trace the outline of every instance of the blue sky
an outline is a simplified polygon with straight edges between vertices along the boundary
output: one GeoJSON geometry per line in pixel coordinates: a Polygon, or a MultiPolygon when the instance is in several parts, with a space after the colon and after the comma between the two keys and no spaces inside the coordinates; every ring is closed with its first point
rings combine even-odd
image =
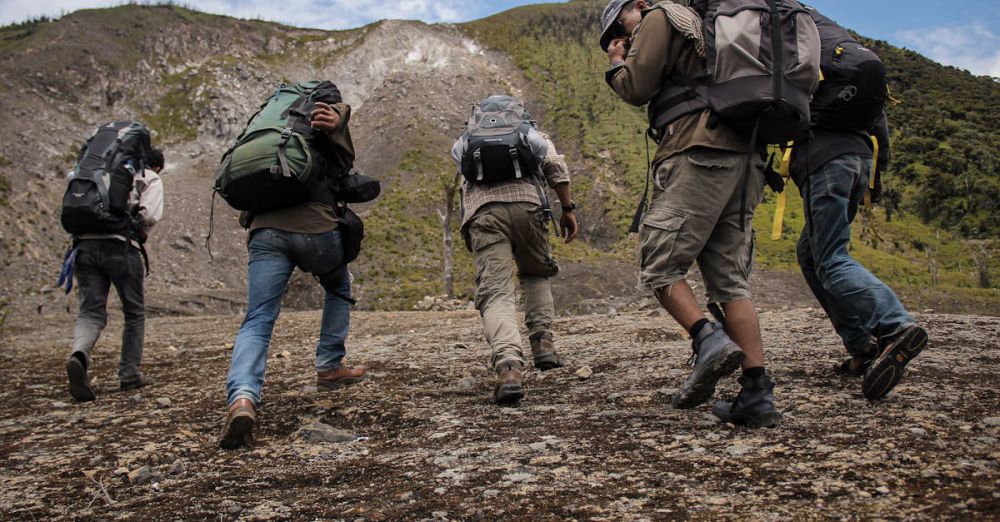
{"type": "MultiPolygon", "coordinates": [[[[907,1],[901,0],[811,0],[814,6],[841,24],[862,34],[915,50],[939,62],[960,67],[978,74],[1000,77],[1000,0],[907,1]]],[[[281,0],[181,0],[184,4],[199,10],[242,17],[258,17],[299,26],[338,29],[359,26],[381,18],[401,18],[422,20],[428,22],[456,22],[479,18],[520,5],[539,2],[520,0],[281,0]]],[[[120,4],[121,0],[0,0],[0,25],[43,15],[54,16],[86,7],[99,7],[120,4]]]]}

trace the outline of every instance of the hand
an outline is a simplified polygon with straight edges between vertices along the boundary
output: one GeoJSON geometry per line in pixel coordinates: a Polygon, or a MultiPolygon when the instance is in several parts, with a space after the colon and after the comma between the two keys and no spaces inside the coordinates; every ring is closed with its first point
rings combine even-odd
{"type": "Polygon", "coordinates": [[[311,128],[329,132],[336,130],[341,121],[340,115],[328,104],[321,102],[317,102],[316,107],[311,114],[311,128]]]}
{"type": "Polygon", "coordinates": [[[624,38],[617,38],[610,42],[607,53],[610,62],[613,63],[624,60],[628,51],[628,41],[624,38]]]}
{"type": "Polygon", "coordinates": [[[578,233],[578,224],[574,211],[563,211],[560,220],[560,228],[562,235],[565,239],[565,243],[568,243],[574,240],[578,233]]]}

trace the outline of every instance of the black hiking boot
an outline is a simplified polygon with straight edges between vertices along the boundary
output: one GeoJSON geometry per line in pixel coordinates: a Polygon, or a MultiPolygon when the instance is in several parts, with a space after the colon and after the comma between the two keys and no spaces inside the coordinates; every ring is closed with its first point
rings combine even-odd
{"type": "Polygon", "coordinates": [[[774,384],[766,374],[758,378],[739,377],[739,381],[742,387],[740,392],[734,401],[720,401],[715,403],[713,407],[713,414],[723,422],[730,422],[736,425],[743,425],[754,428],[761,427],[774,427],[779,425],[782,417],[780,412],[776,410],[773,401],[773,392],[774,384]]]}
{"type": "Polygon", "coordinates": [[[66,365],[67,372],[69,383],[69,391],[72,397],[78,401],[83,402],[88,402],[96,399],[96,395],[88,374],[84,356],[78,352],[72,355],[66,365]]]}
{"type": "Polygon", "coordinates": [[[516,366],[513,364],[507,364],[497,370],[498,380],[494,394],[494,399],[497,404],[501,406],[517,406],[521,400],[525,395],[522,384],[522,374],[520,366],[516,366]]]}
{"type": "Polygon", "coordinates": [[[883,398],[898,384],[905,374],[907,364],[921,352],[925,349],[928,343],[928,336],[925,329],[913,323],[894,339],[888,343],[883,351],[872,363],[862,383],[862,393],[869,400],[873,401],[883,398]]]}
{"type": "Polygon", "coordinates": [[[682,386],[672,402],[676,409],[686,409],[693,408],[711,399],[714,394],[717,381],[736,370],[742,362],[744,355],[739,346],[728,337],[720,323],[710,323],[701,328],[692,343],[694,366],[691,374],[682,386]]]}
{"type": "Polygon", "coordinates": [[[542,332],[531,336],[530,340],[533,362],[535,368],[541,371],[546,371],[551,369],[563,367],[564,363],[561,357],[555,351],[553,340],[552,332],[542,332]]]}
{"type": "Polygon", "coordinates": [[[128,382],[120,382],[119,390],[123,392],[127,392],[139,390],[152,384],[152,380],[148,378],[140,372],[136,380],[128,382]]]}

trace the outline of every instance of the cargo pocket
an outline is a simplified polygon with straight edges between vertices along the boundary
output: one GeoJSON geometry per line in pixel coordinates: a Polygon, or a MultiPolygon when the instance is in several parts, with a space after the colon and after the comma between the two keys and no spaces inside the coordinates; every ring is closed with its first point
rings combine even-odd
{"type": "Polygon", "coordinates": [[[489,214],[485,214],[475,218],[468,226],[468,245],[472,252],[477,252],[505,240],[504,236],[499,229],[497,218],[489,214]]]}
{"type": "Polygon", "coordinates": [[[530,245],[520,245],[520,250],[528,255],[517,255],[519,266],[519,275],[534,275],[546,277],[552,277],[558,274],[559,267],[552,253],[549,241],[549,220],[542,208],[537,208],[530,211],[528,221],[530,229],[530,245]]]}
{"type": "Polygon", "coordinates": [[[682,263],[678,262],[676,245],[678,236],[687,219],[687,215],[683,211],[667,209],[650,209],[643,221],[640,231],[640,261],[643,283],[651,286],[655,284],[657,279],[667,279],[682,263]]]}

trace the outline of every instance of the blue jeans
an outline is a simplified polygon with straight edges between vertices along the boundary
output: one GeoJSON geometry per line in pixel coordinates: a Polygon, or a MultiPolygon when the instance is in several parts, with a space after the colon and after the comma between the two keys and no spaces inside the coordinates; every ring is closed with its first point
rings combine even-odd
{"type": "Polygon", "coordinates": [[[800,187],[804,202],[807,221],[797,245],[797,259],[806,281],[831,320],[849,353],[859,355],[867,351],[872,336],[880,340],[891,339],[914,321],[891,289],[849,255],[848,248],[851,237],[850,226],[857,214],[860,202],[867,188],[872,159],[846,154],[837,157],[809,175],[800,187]]]}
{"type": "Polygon", "coordinates": [[[264,227],[253,232],[248,245],[249,255],[248,299],[246,316],[238,333],[227,378],[227,400],[229,405],[239,398],[247,398],[259,405],[264,378],[269,342],[291,274],[296,266],[316,277],[326,292],[316,355],[316,372],[322,372],[338,368],[346,352],[344,344],[349,328],[351,282],[347,266],[343,261],[343,251],[340,232],[336,230],[319,234],[294,233],[264,227]]]}

